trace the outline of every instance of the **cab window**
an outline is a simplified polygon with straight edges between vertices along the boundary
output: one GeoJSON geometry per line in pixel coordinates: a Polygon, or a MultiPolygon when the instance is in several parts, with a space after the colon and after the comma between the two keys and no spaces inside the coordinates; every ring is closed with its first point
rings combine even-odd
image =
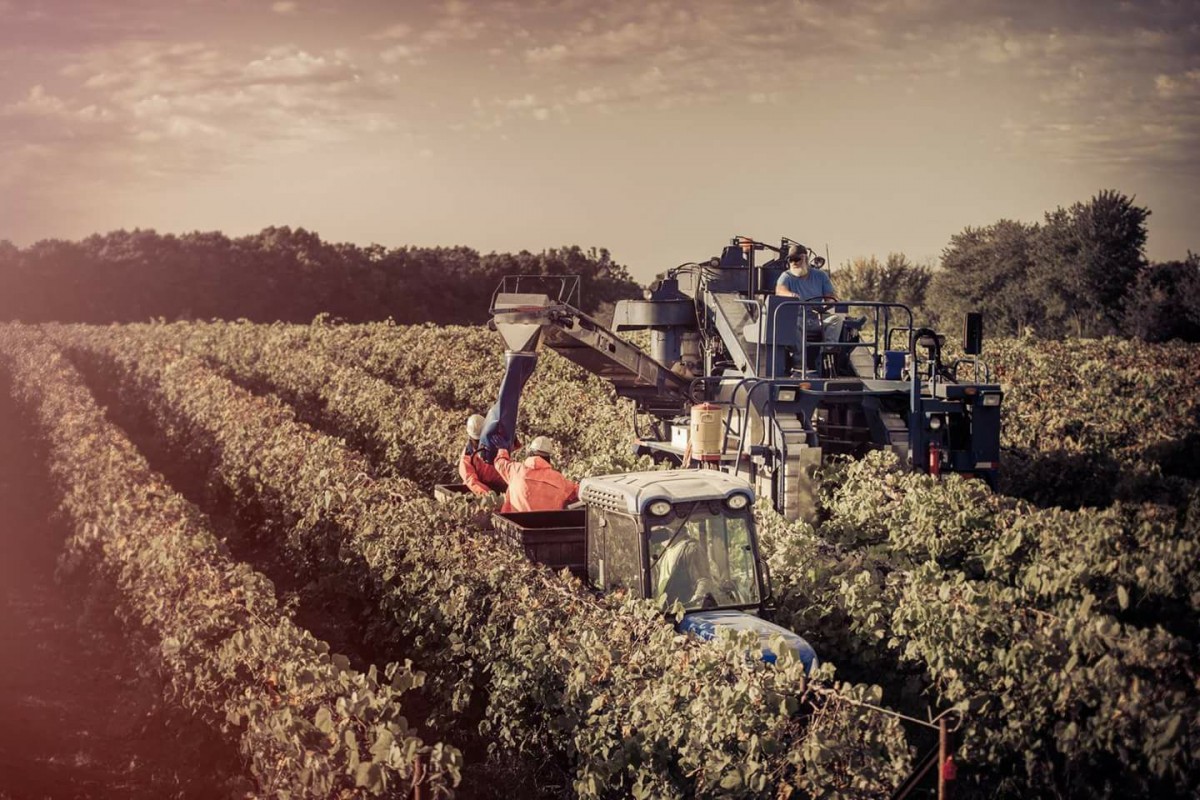
{"type": "Polygon", "coordinates": [[[717,501],[696,503],[681,516],[671,520],[651,523],[648,535],[648,548],[650,563],[650,584],[652,597],[669,606],[678,600],[689,610],[709,609],[755,605],[761,602],[753,554],[749,514],[745,512],[732,513],[717,501]]]}
{"type": "Polygon", "coordinates": [[[631,515],[589,508],[589,514],[593,516],[589,523],[589,529],[602,531],[603,542],[601,552],[604,563],[604,590],[626,588],[636,597],[642,597],[642,580],[640,528],[638,519],[631,515]]]}

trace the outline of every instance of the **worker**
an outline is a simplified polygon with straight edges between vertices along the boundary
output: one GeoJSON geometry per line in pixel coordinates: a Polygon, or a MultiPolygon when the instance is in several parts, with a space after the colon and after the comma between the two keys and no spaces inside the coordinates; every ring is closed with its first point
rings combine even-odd
{"type": "MultiPolygon", "coordinates": [[[[821,270],[810,268],[808,250],[803,244],[793,244],[789,250],[787,258],[789,268],[781,274],[776,284],[776,295],[805,301],[818,300],[836,301],[835,289],[828,274],[821,270]]],[[[835,313],[823,319],[818,309],[806,307],[797,318],[798,336],[805,341],[836,342],[840,339],[844,316],[835,313]]],[[[814,373],[819,369],[822,356],[821,348],[809,345],[807,349],[807,369],[814,373]]]]}
{"type": "Polygon", "coordinates": [[[484,459],[480,443],[486,420],[481,414],[472,414],[467,421],[468,442],[460,458],[458,467],[461,480],[475,495],[485,495],[493,493],[504,493],[507,489],[507,483],[492,465],[484,459]]]}
{"type": "Polygon", "coordinates": [[[813,300],[827,298],[836,302],[835,290],[829,275],[823,271],[810,269],[808,251],[804,245],[792,244],[788,254],[788,270],[782,273],[776,283],[775,293],[780,296],[793,297],[803,300],[813,300]]]}
{"type": "Polygon", "coordinates": [[[507,449],[500,449],[494,461],[495,470],[509,484],[500,513],[513,512],[561,510],[578,499],[578,484],[566,478],[551,465],[556,445],[548,436],[537,436],[529,445],[527,458],[522,462],[513,461],[507,449]]]}
{"type": "Polygon", "coordinates": [[[684,530],[673,532],[666,526],[658,526],[651,532],[651,552],[664,547],[653,560],[652,568],[655,596],[669,606],[677,600],[688,606],[703,604],[715,590],[710,567],[697,529],[690,525],[684,530]]]}

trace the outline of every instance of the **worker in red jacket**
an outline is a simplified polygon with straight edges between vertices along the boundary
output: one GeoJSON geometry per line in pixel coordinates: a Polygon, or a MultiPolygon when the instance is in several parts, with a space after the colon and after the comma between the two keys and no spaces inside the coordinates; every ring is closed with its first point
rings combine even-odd
{"type": "Polygon", "coordinates": [[[509,483],[501,513],[512,512],[561,510],[578,498],[578,484],[566,478],[552,467],[551,461],[555,447],[554,443],[549,437],[537,436],[528,447],[529,455],[522,463],[512,460],[507,450],[500,450],[495,459],[494,466],[502,478],[509,483]]]}
{"type": "Polygon", "coordinates": [[[485,495],[493,493],[504,493],[508,487],[507,483],[492,465],[484,460],[480,446],[480,442],[485,424],[485,418],[478,414],[473,414],[467,420],[468,443],[459,461],[459,474],[462,481],[475,495],[485,495]]]}

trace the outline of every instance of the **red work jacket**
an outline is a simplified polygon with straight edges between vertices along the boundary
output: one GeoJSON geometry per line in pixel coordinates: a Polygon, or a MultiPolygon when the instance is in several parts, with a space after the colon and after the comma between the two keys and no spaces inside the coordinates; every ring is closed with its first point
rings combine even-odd
{"type": "Polygon", "coordinates": [[[508,489],[500,512],[512,512],[561,510],[578,498],[578,484],[566,478],[552,467],[547,460],[540,456],[530,456],[522,462],[513,461],[507,450],[500,450],[493,464],[500,476],[508,482],[508,489]]]}
{"type": "Polygon", "coordinates": [[[472,493],[479,495],[486,495],[492,493],[504,493],[507,488],[507,484],[494,467],[486,462],[479,451],[472,449],[469,444],[461,457],[458,465],[460,478],[469,488],[472,493]]]}

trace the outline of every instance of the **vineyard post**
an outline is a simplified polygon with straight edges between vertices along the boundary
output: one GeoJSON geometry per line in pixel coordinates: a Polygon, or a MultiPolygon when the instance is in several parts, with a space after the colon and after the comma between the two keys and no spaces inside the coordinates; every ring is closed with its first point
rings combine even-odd
{"type": "Polygon", "coordinates": [[[948,800],[949,794],[947,775],[948,741],[948,733],[946,720],[943,716],[938,719],[939,743],[939,751],[937,776],[938,784],[937,796],[939,800],[948,800]]]}
{"type": "Polygon", "coordinates": [[[411,795],[414,800],[424,800],[423,782],[424,780],[424,768],[423,757],[419,752],[414,761],[413,767],[412,788],[411,795]]]}

